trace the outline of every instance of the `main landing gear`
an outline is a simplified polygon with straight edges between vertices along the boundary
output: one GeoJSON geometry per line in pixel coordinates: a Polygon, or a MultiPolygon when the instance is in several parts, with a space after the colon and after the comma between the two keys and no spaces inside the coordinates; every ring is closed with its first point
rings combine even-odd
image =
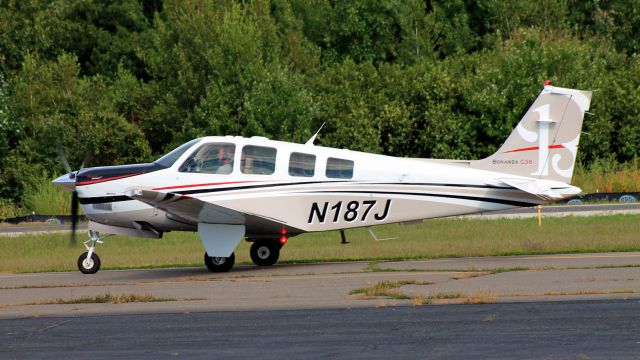
{"type": "MultiPolygon", "coordinates": [[[[255,264],[259,266],[271,266],[277,262],[280,254],[280,251],[284,244],[277,239],[263,239],[254,241],[250,249],[250,257],[255,264]]],[[[228,257],[211,257],[205,251],[204,256],[204,261],[207,268],[213,272],[228,272],[233,266],[235,262],[235,254],[233,253],[228,257]]]]}
{"type": "Polygon", "coordinates": [[[279,257],[280,251],[283,245],[282,243],[277,240],[267,239],[269,240],[258,240],[253,243],[250,249],[250,256],[255,265],[262,266],[270,266],[276,263],[279,257]]]}
{"type": "Polygon", "coordinates": [[[99,233],[91,230],[89,232],[89,239],[83,243],[88,251],[84,253],[79,257],[77,262],[78,268],[82,273],[87,274],[93,274],[97,272],[100,268],[101,262],[98,256],[95,252],[96,244],[103,244],[103,242],[100,238],[99,233]]]}
{"type": "Polygon", "coordinates": [[[228,272],[233,266],[235,262],[235,256],[233,252],[229,257],[210,257],[205,251],[204,258],[204,262],[208,269],[212,272],[228,272]]]}

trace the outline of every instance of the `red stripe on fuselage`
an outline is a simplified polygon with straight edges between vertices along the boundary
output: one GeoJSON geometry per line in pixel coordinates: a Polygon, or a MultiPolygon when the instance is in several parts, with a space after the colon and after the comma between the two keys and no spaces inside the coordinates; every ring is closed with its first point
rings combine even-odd
{"type": "Polygon", "coordinates": [[[81,186],[94,184],[104,182],[120,179],[135,176],[142,174],[144,173],[142,172],[138,172],[140,173],[129,174],[118,176],[103,178],[98,179],[94,180],[90,180],[78,182],[75,183],[75,186],[81,186]]]}
{"type": "Polygon", "coordinates": [[[182,185],[153,188],[152,190],[156,191],[163,190],[180,189],[194,187],[210,186],[223,185],[238,184],[245,183],[249,183],[262,182],[260,181],[237,181],[233,182],[224,182],[212,183],[194,184],[182,185]]]}
{"type": "MultiPolygon", "coordinates": [[[[504,152],[504,153],[508,153],[521,152],[528,151],[539,150],[539,148],[537,145],[536,147],[532,147],[516,149],[504,152]]],[[[556,144],[554,145],[549,145],[548,148],[551,149],[565,148],[564,145],[560,144],[556,144]]]]}

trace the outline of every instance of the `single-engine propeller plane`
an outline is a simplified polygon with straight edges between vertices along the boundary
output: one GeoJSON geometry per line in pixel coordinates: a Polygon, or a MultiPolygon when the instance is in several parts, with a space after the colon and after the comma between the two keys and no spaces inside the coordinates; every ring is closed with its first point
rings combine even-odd
{"type": "MultiPolygon", "coordinates": [[[[228,272],[234,264],[234,250],[243,238],[253,243],[249,252],[255,265],[268,266],[277,262],[281,248],[289,238],[302,233],[352,228],[490,211],[541,204],[574,196],[582,191],[571,183],[584,114],[589,109],[591,92],[555,87],[548,82],[506,141],[492,156],[478,160],[450,160],[394,157],[313,145],[315,135],[305,144],[276,141],[261,137],[213,136],[191,140],[151,163],[119,166],[94,167],[73,171],[54,180],[55,184],[73,192],[89,221],[89,239],[85,243],[87,251],[78,258],[79,271],[93,274],[100,269],[100,259],[94,250],[104,234],[159,238],[167,231],[197,231],[205,249],[204,262],[212,272],[228,272]]],[[[72,209],[74,230],[78,207],[72,209]]]]}

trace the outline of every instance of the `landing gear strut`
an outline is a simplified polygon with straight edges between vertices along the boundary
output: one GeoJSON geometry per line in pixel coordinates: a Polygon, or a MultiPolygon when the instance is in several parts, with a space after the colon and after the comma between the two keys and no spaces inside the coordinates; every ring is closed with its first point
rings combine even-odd
{"type": "Polygon", "coordinates": [[[87,274],[93,274],[97,272],[100,268],[101,263],[100,259],[95,252],[96,244],[103,244],[103,242],[100,238],[99,233],[91,230],[89,230],[89,239],[83,243],[88,251],[84,253],[79,257],[77,262],[78,268],[82,273],[87,274]]]}
{"type": "Polygon", "coordinates": [[[205,251],[204,256],[204,262],[208,269],[212,272],[228,272],[233,266],[235,262],[235,256],[233,252],[229,257],[210,257],[205,251]]]}
{"type": "Polygon", "coordinates": [[[253,243],[250,249],[250,256],[252,260],[256,265],[261,266],[268,266],[272,265],[276,263],[279,257],[280,251],[283,245],[276,240],[261,240],[253,242],[253,243]]]}

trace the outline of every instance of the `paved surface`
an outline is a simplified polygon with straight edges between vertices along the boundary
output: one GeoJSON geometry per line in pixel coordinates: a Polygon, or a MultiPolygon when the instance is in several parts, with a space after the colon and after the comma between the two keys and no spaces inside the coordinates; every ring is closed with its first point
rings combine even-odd
{"type": "Polygon", "coordinates": [[[101,359],[228,358],[389,358],[574,359],[623,358],[634,359],[640,358],[640,252],[467,258],[375,263],[361,262],[273,266],[269,268],[245,266],[225,274],[213,274],[202,268],[106,271],[84,276],[80,272],[0,275],[0,359],[92,358],[101,359]],[[177,301],[115,304],[89,304],[43,305],[58,298],[69,300],[106,294],[130,294],[173,298],[177,301]],[[353,289],[371,287],[383,281],[405,281],[393,296],[349,295],[353,289]],[[469,305],[418,306],[419,304],[471,304],[469,305]],[[409,299],[395,299],[400,293],[409,299]]]}
{"type": "Polygon", "coordinates": [[[5,320],[0,321],[0,359],[274,359],[317,359],[321,358],[360,359],[637,359],[640,353],[640,302],[636,300],[550,302],[444,306],[403,307],[188,313],[79,317],[53,317],[5,320]]]}
{"type": "MultiPolygon", "coordinates": [[[[604,204],[582,205],[559,205],[543,206],[541,211],[542,217],[584,216],[592,216],[622,214],[640,214],[640,203],[624,203],[620,204],[604,204]]],[[[464,217],[471,218],[523,218],[538,217],[538,207],[530,207],[528,208],[518,208],[506,210],[469,215],[464,217]]]]}
{"type": "MultiPolygon", "coordinates": [[[[39,224],[29,224],[11,225],[3,224],[0,228],[0,237],[12,237],[27,234],[36,234],[59,233],[66,233],[71,232],[71,225],[64,225],[37,223],[39,224]]],[[[76,232],[86,232],[88,228],[88,223],[78,223],[76,232]]]]}

